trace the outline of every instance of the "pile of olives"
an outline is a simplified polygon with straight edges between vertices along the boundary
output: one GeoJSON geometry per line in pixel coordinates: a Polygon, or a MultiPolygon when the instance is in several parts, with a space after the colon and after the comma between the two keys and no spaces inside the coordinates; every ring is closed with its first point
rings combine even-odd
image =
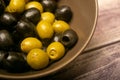
{"type": "Polygon", "coordinates": [[[63,57],[67,51],[75,45],[78,39],[77,33],[70,27],[69,23],[71,20],[73,15],[72,11],[70,7],[66,5],[60,6],[58,6],[58,1],[56,0],[0,0],[0,68],[5,70],[9,72],[25,72],[31,70],[39,70],[44,68],[48,66],[53,62],[57,61],[63,57]]]}

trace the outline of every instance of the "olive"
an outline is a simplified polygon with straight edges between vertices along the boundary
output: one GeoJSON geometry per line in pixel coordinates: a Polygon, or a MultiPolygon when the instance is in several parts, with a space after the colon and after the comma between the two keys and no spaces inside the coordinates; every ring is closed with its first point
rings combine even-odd
{"type": "Polygon", "coordinates": [[[52,41],[55,42],[60,42],[61,37],[62,33],[57,33],[55,34],[54,35],[52,41]]]}
{"type": "Polygon", "coordinates": [[[45,20],[49,22],[50,22],[52,25],[55,20],[55,17],[53,13],[49,12],[45,12],[41,14],[41,19],[44,20],[45,20]]]}
{"type": "Polygon", "coordinates": [[[31,50],[35,48],[42,48],[42,42],[36,38],[34,37],[29,37],[25,38],[21,43],[20,46],[22,51],[27,53],[31,50]]]}
{"type": "Polygon", "coordinates": [[[37,8],[42,14],[43,10],[43,7],[41,3],[37,1],[32,1],[28,2],[25,6],[25,10],[28,9],[33,8],[37,8]]]}
{"type": "Polygon", "coordinates": [[[3,60],[5,56],[5,55],[8,53],[4,51],[0,51],[0,68],[3,68],[3,60]]]}
{"type": "Polygon", "coordinates": [[[61,33],[70,28],[70,26],[67,22],[60,20],[58,20],[54,22],[53,25],[52,25],[55,32],[56,33],[61,33]]]}
{"type": "Polygon", "coordinates": [[[3,62],[3,65],[4,69],[10,72],[23,72],[27,70],[28,70],[28,66],[24,56],[23,57],[24,53],[16,52],[7,52],[7,53],[4,58],[2,62],[3,62]]]}
{"type": "Polygon", "coordinates": [[[25,4],[25,0],[10,0],[10,2],[8,6],[6,8],[7,13],[8,12],[13,12],[11,13],[15,12],[22,13],[24,10],[25,4]]]}
{"type": "Polygon", "coordinates": [[[23,17],[23,18],[27,19],[33,23],[36,24],[40,21],[41,16],[40,11],[36,8],[31,8],[29,9],[28,9],[24,12],[23,17]]]}
{"type": "Polygon", "coordinates": [[[32,0],[25,0],[26,4],[27,3],[32,0]]]}
{"type": "Polygon", "coordinates": [[[60,42],[67,48],[69,48],[73,47],[76,43],[78,39],[77,33],[72,29],[67,29],[69,30],[64,31],[61,36],[60,42]]]}
{"type": "Polygon", "coordinates": [[[58,60],[64,56],[65,52],[65,48],[63,44],[59,42],[53,42],[49,45],[48,45],[47,49],[47,53],[50,59],[54,61],[54,60],[58,60]]]}
{"type": "Polygon", "coordinates": [[[13,44],[13,42],[12,38],[10,34],[7,30],[0,30],[0,49],[5,49],[5,50],[10,48],[13,44]]]}
{"type": "Polygon", "coordinates": [[[8,3],[9,5],[10,0],[4,0],[4,1],[7,7],[8,3]]]}
{"type": "Polygon", "coordinates": [[[44,12],[54,12],[56,10],[57,6],[57,4],[55,0],[42,0],[41,2],[42,6],[43,4],[44,12]]]}
{"type": "Polygon", "coordinates": [[[37,24],[36,29],[38,34],[41,39],[48,39],[52,38],[52,37],[54,33],[54,31],[50,22],[43,20],[42,20],[37,24]]]}
{"type": "Polygon", "coordinates": [[[41,49],[35,48],[37,49],[33,49],[28,53],[27,57],[27,61],[28,63],[31,67],[32,68],[36,70],[42,69],[46,67],[47,67],[47,66],[49,63],[49,58],[46,52],[41,49]]]}
{"type": "Polygon", "coordinates": [[[21,20],[19,21],[18,21],[17,25],[15,27],[16,32],[20,35],[22,35],[20,36],[25,38],[28,37],[32,36],[30,37],[35,36],[35,25],[31,22],[27,20],[21,20]]]}
{"type": "Polygon", "coordinates": [[[20,35],[22,34],[18,33],[15,29],[12,33],[11,31],[12,38],[14,42],[16,45],[17,47],[20,43],[24,38],[25,37],[20,35]]]}
{"type": "Polygon", "coordinates": [[[61,6],[60,7],[56,9],[55,14],[56,19],[58,20],[62,20],[68,22],[70,22],[72,18],[73,13],[72,12],[71,8],[69,6],[65,5],[61,6]]]}
{"type": "Polygon", "coordinates": [[[0,15],[4,12],[5,6],[4,0],[0,0],[0,15]]]}
{"type": "Polygon", "coordinates": [[[17,21],[16,17],[12,14],[8,12],[4,12],[0,17],[0,21],[1,27],[2,29],[6,29],[10,31],[14,30],[14,25],[16,25],[17,21]]]}

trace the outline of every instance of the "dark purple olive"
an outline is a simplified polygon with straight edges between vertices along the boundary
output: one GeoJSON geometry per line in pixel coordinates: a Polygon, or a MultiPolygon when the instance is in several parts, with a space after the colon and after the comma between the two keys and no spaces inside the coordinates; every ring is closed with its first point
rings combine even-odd
{"type": "Polygon", "coordinates": [[[9,4],[10,0],[2,0],[4,1],[6,6],[9,4]]]}
{"type": "Polygon", "coordinates": [[[15,25],[16,25],[17,21],[16,17],[12,14],[8,12],[4,12],[0,17],[0,24],[2,29],[6,29],[10,31],[12,31],[13,30],[15,25]]]}
{"type": "Polygon", "coordinates": [[[18,21],[17,25],[15,27],[16,31],[20,36],[18,37],[25,37],[23,38],[27,37],[30,37],[35,35],[35,25],[31,22],[27,20],[21,20],[19,21],[18,21]]]}
{"type": "Polygon", "coordinates": [[[73,14],[71,8],[69,6],[65,5],[61,6],[60,7],[56,9],[55,16],[57,20],[62,20],[68,22],[70,22],[72,18],[73,14]]]}
{"type": "Polygon", "coordinates": [[[61,37],[62,33],[56,33],[53,38],[52,41],[55,42],[60,42],[61,37]]]}
{"type": "Polygon", "coordinates": [[[24,38],[25,37],[21,36],[16,30],[11,33],[13,40],[16,45],[17,46],[24,38]]]}
{"type": "Polygon", "coordinates": [[[5,6],[4,0],[0,0],[0,15],[4,12],[5,6]]]}
{"type": "Polygon", "coordinates": [[[0,30],[0,49],[5,49],[6,50],[10,48],[13,44],[13,42],[12,38],[10,34],[7,30],[0,30]]]}
{"type": "Polygon", "coordinates": [[[28,19],[30,21],[35,24],[37,24],[40,20],[41,15],[39,10],[36,8],[29,8],[31,9],[27,9],[24,13],[22,18],[28,19]]]}
{"type": "Polygon", "coordinates": [[[41,2],[42,6],[43,4],[44,12],[54,12],[56,10],[57,6],[57,2],[54,0],[42,0],[41,2]]]}
{"type": "Polygon", "coordinates": [[[2,62],[4,58],[7,53],[8,52],[2,51],[0,51],[0,68],[3,68],[3,62],[2,62]]]}
{"type": "Polygon", "coordinates": [[[24,53],[16,52],[8,52],[5,56],[2,62],[3,62],[3,68],[9,72],[18,72],[16,73],[21,72],[23,72],[28,70],[29,68],[29,67],[26,61],[24,55],[23,57],[24,53]]]}
{"type": "Polygon", "coordinates": [[[75,31],[71,29],[69,29],[64,32],[63,33],[61,37],[60,42],[67,48],[72,48],[76,43],[78,39],[78,37],[75,31]]]}

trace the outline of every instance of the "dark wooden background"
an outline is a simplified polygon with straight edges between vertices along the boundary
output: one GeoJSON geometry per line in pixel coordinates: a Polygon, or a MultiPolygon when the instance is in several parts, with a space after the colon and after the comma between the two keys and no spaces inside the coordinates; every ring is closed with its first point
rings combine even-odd
{"type": "Polygon", "coordinates": [[[95,32],[89,44],[82,54],[81,54],[72,62],[68,65],[62,70],[55,74],[41,79],[42,80],[120,80],[120,0],[98,0],[99,11],[97,24],[95,32]]]}

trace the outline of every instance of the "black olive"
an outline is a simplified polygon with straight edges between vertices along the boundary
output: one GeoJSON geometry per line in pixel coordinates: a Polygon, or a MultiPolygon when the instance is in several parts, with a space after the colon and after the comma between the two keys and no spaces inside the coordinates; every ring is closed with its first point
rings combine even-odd
{"type": "Polygon", "coordinates": [[[56,33],[53,38],[52,41],[55,42],[59,42],[61,38],[62,33],[56,33]]]}
{"type": "Polygon", "coordinates": [[[3,62],[2,62],[4,58],[7,53],[8,52],[2,51],[0,51],[0,68],[3,68],[3,62]]]}
{"type": "Polygon", "coordinates": [[[7,7],[8,3],[9,5],[10,0],[4,0],[4,1],[7,7]]]}
{"type": "Polygon", "coordinates": [[[23,38],[34,36],[35,34],[35,25],[31,22],[27,20],[22,20],[18,21],[17,25],[15,27],[16,32],[21,36],[18,37],[25,37],[23,38]]]}
{"type": "Polygon", "coordinates": [[[60,42],[67,48],[72,48],[76,43],[78,39],[77,33],[73,30],[71,29],[67,29],[69,30],[64,31],[61,37],[60,42]]]}
{"type": "MultiPolygon", "coordinates": [[[[23,35],[22,37],[16,30],[11,33],[13,40],[15,44],[15,46],[19,46],[20,42],[24,39],[23,35]]],[[[13,47],[13,49],[14,49],[14,48],[13,47]]]]}
{"type": "Polygon", "coordinates": [[[5,6],[4,0],[0,0],[0,15],[4,12],[5,6]]]}
{"type": "Polygon", "coordinates": [[[57,2],[54,0],[42,0],[41,2],[42,6],[43,4],[44,12],[54,12],[56,10],[57,6],[57,2]]]}
{"type": "Polygon", "coordinates": [[[55,16],[57,20],[62,20],[68,22],[70,22],[72,18],[73,14],[71,8],[69,6],[65,5],[61,6],[60,7],[56,9],[55,16]]]}
{"type": "Polygon", "coordinates": [[[35,24],[37,24],[40,20],[41,15],[39,10],[36,8],[32,8],[28,9],[24,12],[23,17],[23,18],[27,19],[35,24]]]}
{"type": "Polygon", "coordinates": [[[3,60],[3,68],[8,71],[11,72],[23,72],[29,70],[29,67],[26,61],[24,55],[23,57],[24,53],[16,52],[8,52],[5,56],[3,60]]]}
{"type": "Polygon", "coordinates": [[[0,21],[1,27],[2,29],[6,29],[10,31],[12,31],[13,30],[15,25],[16,25],[17,21],[16,17],[12,14],[8,12],[4,12],[0,17],[0,21]]]}
{"type": "Polygon", "coordinates": [[[7,50],[13,45],[13,41],[11,36],[9,32],[6,30],[0,30],[0,49],[3,49],[7,50]]]}

